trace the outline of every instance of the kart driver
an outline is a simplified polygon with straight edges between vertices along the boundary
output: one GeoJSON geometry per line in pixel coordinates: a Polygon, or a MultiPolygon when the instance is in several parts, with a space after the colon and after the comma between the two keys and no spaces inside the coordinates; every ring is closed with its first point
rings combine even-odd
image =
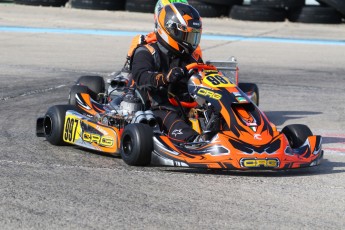
{"type": "MultiPolygon", "coordinates": [[[[127,53],[126,60],[123,68],[120,73],[116,72],[113,73],[114,77],[111,81],[111,87],[108,89],[113,95],[112,99],[118,98],[118,100],[115,100],[114,103],[117,104],[122,100],[123,92],[124,88],[120,86],[124,84],[128,86],[133,86],[134,82],[130,73],[131,62],[133,58],[133,54],[138,47],[157,42],[156,32],[157,30],[157,21],[158,15],[162,8],[167,5],[173,3],[183,3],[188,4],[187,0],[158,0],[155,7],[154,14],[154,31],[146,35],[141,34],[137,35],[133,38],[129,49],[127,53]],[[120,97],[114,95],[116,94],[120,95],[120,97]]],[[[203,63],[202,56],[202,52],[199,44],[194,51],[192,55],[196,62],[203,63]]]]}
{"type": "Polygon", "coordinates": [[[171,139],[182,142],[187,141],[193,141],[198,135],[186,121],[184,121],[177,111],[179,111],[178,107],[172,107],[169,101],[167,91],[169,84],[174,90],[174,94],[183,100],[186,95],[188,78],[184,67],[189,64],[195,62],[200,62],[200,59],[196,59],[193,55],[194,52],[199,45],[202,29],[202,25],[200,15],[192,6],[181,3],[173,3],[167,5],[162,8],[157,17],[157,28],[155,32],[157,41],[140,47],[135,50],[132,58],[131,67],[131,71],[134,80],[139,88],[144,90],[151,105],[151,109],[156,117],[158,123],[163,131],[166,132],[171,139]]]}
{"type": "MultiPolygon", "coordinates": [[[[188,4],[187,0],[158,0],[155,7],[154,14],[154,31],[146,35],[142,35],[142,34],[135,36],[132,40],[132,42],[127,54],[127,65],[128,63],[127,69],[130,64],[132,57],[133,54],[136,48],[141,45],[144,45],[152,43],[157,42],[157,40],[156,33],[158,24],[157,21],[158,16],[162,8],[167,5],[173,3],[183,3],[188,4]]],[[[194,50],[193,54],[193,58],[197,60],[197,62],[202,62],[202,52],[200,46],[199,46],[194,50]]]]}

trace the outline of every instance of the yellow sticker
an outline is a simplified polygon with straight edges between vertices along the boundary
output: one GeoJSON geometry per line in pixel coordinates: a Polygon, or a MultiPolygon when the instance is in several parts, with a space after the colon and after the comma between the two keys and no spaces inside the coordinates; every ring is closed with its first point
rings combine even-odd
{"type": "Polygon", "coordinates": [[[83,141],[85,141],[91,143],[95,143],[100,146],[107,147],[112,147],[114,144],[114,139],[110,136],[102,136],[98,134],[91,133],[85,132],[84,131],[82,137],[83,141]]]}
{"type": "Polygon", "coordinates": [[[241,162],[241,166],[244,167],[250,168],[265,167],[272,168],[279,167],[279,160],[277,159],[242,159],[241,162]]]}
{"type": "Polygon", "coordinates": [[[210,86],[215,87],[221,88],[222,87],[230,87],[235,85],[231,83],[229,79],[218,74],[209,74],[203,78],[203,82],[210,86]]]}
{"type": "Polygon", "coordinates": [[[81,122],[77,117],[77,116],[71,114],[67,114],[65,118],[64,128],[63,135],[63,139],[65,142],[73,144],[77,140],[80,138],[81,128],[80,124],[81,122]]]}
{"type": "Polygon", "coordinates": [[[197,92],[197,94],[211,98],[216,100],[220,100],[222,97],[222,95],[206,89],[202,88],[200,88],[197,92]]]}

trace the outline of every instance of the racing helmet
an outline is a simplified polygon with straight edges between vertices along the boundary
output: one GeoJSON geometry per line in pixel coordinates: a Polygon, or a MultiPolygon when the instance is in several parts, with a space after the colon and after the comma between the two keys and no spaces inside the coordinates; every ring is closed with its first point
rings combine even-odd
{"type": "Polygon", "coordinates": [[[158,0],[155,6],[154,13],[154,17],[155,31],[157,28],[157,20],[159,13],[162,9],[165,6],[172,3],[181,3],[188,4],[187,0],[158,0]]]}
{"type": "Polygon", "coordinates": [[[157,29],[156,33],[157,41],[166,48],[171,51],[177,54],[192,54],[198,46],[200,42],[202,31],[202,25],[201,18],[197,10],[196,10],[191,6],[186,4],[180,3],[173,3],[167,5],[163,7],[158,16],[157,23],[157,29]]]}

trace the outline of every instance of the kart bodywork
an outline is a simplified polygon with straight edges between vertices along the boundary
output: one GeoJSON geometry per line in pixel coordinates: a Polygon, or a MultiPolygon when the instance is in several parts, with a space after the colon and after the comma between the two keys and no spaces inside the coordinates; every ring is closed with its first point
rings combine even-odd
{"type": "MultiPolygon", "coordinates": [[[[151,110],[146,110],[137,99],[135,89],[125,95],[121,103],[117,105],[96,102],[86,91],[74,94],[76,101],[75,105],[64,105],[51,107],[44,117],[38,118],[37,123],[37,136],[44,136],[51,144],[70,144],[114,155],[120,155],[128,165],[146,165],[150,164],[172,166],[221,169],[258,170],[281,170],[314,166],[319,165],[323,156],[321,136],[312,134],[308,127],[304,125],[288,125],[280,131],[271,123],[265,115],[238,86],[228,79],[215,66],[195,63],[187,66],[191,76],[188,82],[188,90],[190,95],[198,104],[188,116],[192,126],[204,138],[191,142],[178,142],[174,141],[161,131],[155,120],[151,110]]],[[[183,110],[184,103],[173,97],[171,99],[177,103],[176,110],[183,110]]]]}

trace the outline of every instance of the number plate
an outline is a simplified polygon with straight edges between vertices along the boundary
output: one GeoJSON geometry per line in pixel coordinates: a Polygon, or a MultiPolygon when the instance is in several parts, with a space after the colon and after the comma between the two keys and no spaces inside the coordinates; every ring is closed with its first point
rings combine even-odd
{"type": "Polygon", "coordinates": [[[80,137],[81,131],[80,121],[77,116],[76,116],[72,114],[67,114],[65,118],[64,129],[63,136],[63,140],[68,143],[74,144],[80,137]]]}
{"type": "Polygon", "coordinates": [[[222,87],[229,87],[234,86],[230,81],[230,80],[218,74],[208,74],[203,80],[204,83],[210,86],[215,87],[221,88],[222,87]]]}

